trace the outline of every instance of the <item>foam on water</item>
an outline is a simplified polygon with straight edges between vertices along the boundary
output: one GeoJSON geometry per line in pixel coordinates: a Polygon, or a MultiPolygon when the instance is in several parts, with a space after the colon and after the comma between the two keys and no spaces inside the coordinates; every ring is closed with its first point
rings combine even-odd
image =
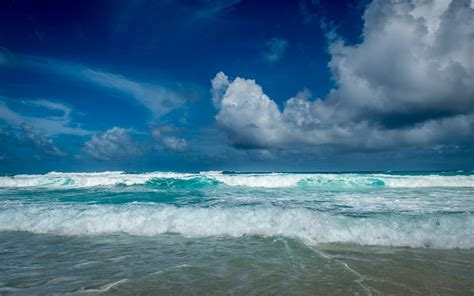
{"type": "Polygon", "coordinates": [[[456,175],[452,176],[436,175],[403,175],[381,174],[296,174],[273,173],[269,174],[240,174],[236,175],[222,174],[210,174],[206,175],[231,186],[263,187],[272,188],[303,186],[325,187],[336,188],[361,188],[386,187],[399,188],[403,187],[407,188],[426,187],[474,187],[474,175],[456,175]]]}
{"type": "Polygon", "coordinates": [[[221,172],[204,172],[197,174],[188,173],[158,172],[135,174],[131,174],[123,172],[81,173],[66,173],[52,172],[44,175],[20,175],[0,177],[0,188],[86,188],[90,187],[124,185],[122,186],[144,185],[170,179],[181,180],[197,179],[201,178],[205,181],[213,180],[212,185],[224,184],[230,186],[236,186],[270,188],[279,188],[300,186],[307,187],[336,188],[371,188],[378,187],[401,188],[446,187],[474,187],[474,174],[444,175],[439,174],[421,175],[371,174],[301,174],[279,173],[245,174],[225,174],[221,172]]]}
{"type": "Polygon", "coordinates": [[[196,207],[180,207],[161,205],[140,204],[114,205],[42,205],[19,204],[0,207],[0,231],[23,231],[64,235],[94,235],[112,233],[123,233],[148,236],[166,233],[177,233],[191,237],[214,236],[230,236],[237,237],[249,235],[272,236],[281,236],[297,238],[308,244],[333,243],[348,243],[364,245],[402,246],[444,248],[474,248],[474,214],[431,215],[417,216],[400,214],[376,215],[369,217],[355,217],[339,215],[331,215],[302,208],[284,208],[268,206],[229,208],[217,207],[206,208],[196,207]]]}
{"type": "Polygon", "coordinates": [[[194,176],[193,174],[183,174],[171,172],[158,172],[139,174],[128,174],[124,172],[117,171],[117,172],[83,173],[66,173],[52,172],[42,175],[17,175],[9,177],[0,177],[0,187],[7,188],[30,188],[34,187],[51,188],[82,188],[102,186],[109,186],[122,185],[127,186],[138,185],[142,185],[153,179],[166,178],[185,179],[194,176]]]}

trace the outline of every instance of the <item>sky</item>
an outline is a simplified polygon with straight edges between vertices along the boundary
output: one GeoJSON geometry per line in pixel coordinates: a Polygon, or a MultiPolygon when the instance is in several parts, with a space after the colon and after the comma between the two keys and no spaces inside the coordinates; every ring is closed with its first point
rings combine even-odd
{"type": "Polygon", "coordinates": [[[318,0],[281,1],[247,0],[198,0],[62,1],[6,0],[0,2],[0,174],[39,173],[53,171],[96,171],[113,170],[136,171],[193,171],[216,170],[254,171],[364,171],[407,170],[473,170],[474,165],[474,4],[469,0],[354,0],[340,1],[318,0]]]}

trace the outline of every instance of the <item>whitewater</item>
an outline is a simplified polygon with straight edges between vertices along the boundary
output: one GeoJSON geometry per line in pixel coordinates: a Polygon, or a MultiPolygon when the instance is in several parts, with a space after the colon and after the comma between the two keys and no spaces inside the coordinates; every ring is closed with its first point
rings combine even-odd
{"type": "MultiPolygon", "coordinates": [[[[143,277],[160,278],[159,283],[149,284],[165,293],[183,277],[210,279],[217,273],[236,272],[241,263],[247,267],[240,271],[272,283],[278,275],[258,268],[268,265],[284,274],[288,273],[323,293],[333,293],[333,287],[351,287],[347,290],[336,290],[344,294],[375,294],[393,290],[395,285],[400,293],[413,290],[422,293],[443,293],[444,289],[471,289],[473,280],[452,262],[464,262],[463,268],[474,268],[474,172],[376,172],[344,173],[249,173],[217,171],[189,173],[167,172],[112,172],[74,173],[51,172],[46,174],[0,176],[0,247],[5,250],[0,256],[3,262],[10,262],[4,271],[22,265],[26,273],[16,277],[0,276],[0,292],[35,292],[37,288],[46,294],[68,270],[66,266],[76,266],[82,272],[98,275],[111,271],[113,280],[98,277],[96,285],[88,286],[92,278],[67,280],[65,293],[121,291],[125,294],[142,286],[143,277]],[[406,272],[413,263],[410,258],[418,258],[420,265],[435,275],[447,268],[439,263],[445,261],[455,281],[446,280],[438,287],[413,286],[401,278],[393,279],[394,274],[406,272]],[[44,256],[64,252],[46,266],[55,270],[40,284],[27,276],[44,256]],[[393,273],[382,279],[377,276],[376,267],[394,261],[393,273]],[[89,253],[97,252],[110,259],[107,264],[96,265],[104,260],[89,253]],[[329,278],[314,279],[310,273],[326,273],[329,278]],[[120,264],[127,267],[128,272],[119,269],[120,264]],[[245,260],[256,264],[248,267],[245,260]],[[142,266],[134,266],[138,259],[142,266]]],[[[251,287],[252,281],[229,275],[231,282],[223,281],[242,293],[251,287]]],[[[299,289],[305,289],[303,284],[298,284],[299,289]]]]}
{"type": "Polygon", "coordinates": [[[402,174],[390,173],[352,173],[348,174],[342,173],[319,173],[315,174],[301,173],[238,173],[213,171],[196,173],[159,172],[141,173],[128,173],[121,171],[114,171],[110,172],[82,173],[68,173],[52,172],[42,175],[17,175],[0,177],[0,188],[16,188],[33,187],[56,188],[82,188],[100,186],[124,185],[129,186],[146,184],[150,182],[164,180],[183,180],[214,181],[232,186],[277,188],[304,185],[318,187],[341,187],[345,188],[356,187],[406,187],[410,188],[423,187],[474,187],[474,173],[466,172],[451,172],[432,174],[412,174],[406,173],[402,174]]]}

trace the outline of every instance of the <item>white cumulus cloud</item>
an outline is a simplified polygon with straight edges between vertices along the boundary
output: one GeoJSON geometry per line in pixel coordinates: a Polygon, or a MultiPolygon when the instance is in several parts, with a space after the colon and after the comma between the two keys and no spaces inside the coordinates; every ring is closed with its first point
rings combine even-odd
{"type": "Polygon", "coordinates": [[[155,148],[157,149],[164,148],[171,151],[179,152],[183,152],[188,148],[188,144],[186,140],[182,138],[177,137],[171,134],[175,133],[179,131],[179,129],[173,126],[169,125],[161,125],[163,126],[151,125],[150,128],[150,133],[152,137],[155,142],[155,148]]]}
{"type": "Polygon", "coordinates": [[[182,151],[186,150],[187,146],[187,143],[185,139],[174,137],[176,136],[167,136],[162,138],[163,144],[167,149],[175,151],[182,151]]]}
{"type": "Polygon", "coordinates": [[[221,72],[213,79],[211,92],[218,111],[216,118],[218,125],[225,130],[232,145],[244,148],[260,148],[287,147],[293,145],[333,145],[350,149],[379,150],[408,146],[423,147],[439,144],[460,144],[471,143],[474,131],[474,65],[473,61],[474,43],[474,10],[468,0],[444,1],[387,1],[375,0],[367,7],[364,17],[363,42],[350,46],[340,39],[332,40],[329,49],[331,56],[329,64],[336,86],[324,99],[312,99],[309,91],[304,91],[285,102],[283,110],[263,92],[262,88],[253,80],[238,77],[231,81],[221,72]]]}
{"type": "Polygon", "coordinates": [[[127,159],[139,156],[145,152],[143,147],[140,142],[135,141],[125,129],[117,127],[110,129],[103,133],[94,134],[89,141],[85,142],[83,149],[87,154],[96,159],[101,160],[114,160],[127,159]]]}

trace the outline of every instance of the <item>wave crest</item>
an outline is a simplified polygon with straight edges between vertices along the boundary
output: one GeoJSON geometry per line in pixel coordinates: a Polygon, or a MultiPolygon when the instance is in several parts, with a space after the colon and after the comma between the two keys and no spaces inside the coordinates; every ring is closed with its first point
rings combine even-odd
{"type": "Polygon", "coordinates": [[[196,188],[201,188],[223,184],[230,186],[272,188],[293,187],[298,186],[303,187],[337,189],[360,188],[377,188],[381,187],[398,188],[437,187],[474,187],[474,175],[442,175],[438,174],[424,175],[367,174],[293,174],[285,173],[239,174],[231,174],[219,172],[205,172],[197,174],[187,173],[161,172],[134,174],[121,172],[85,173],[63,173],[54,172],[42,175],[20,175],[0,177],[0,188],[32,188],[36,187],[47,188],[84,188],[100,186],[122,186],[147,185],[162,188],[181,188],[185,189],[196,188]]]}
{"type": "Polygon", "coordinates": [[[112,233],[123,233],[148,236],[166,233],[177,233],[191,237],[214,236],[227,236],[238,237],[247,235],[278,236],[297,238],[308,244],[335,243],[345,243],[367,245],[402,246],[444,248],[474,248],[474,216],[468,214],[420,216],[400,215],[383,215],[367,218],[331,215],[302,208],[286,209],[275,207],[237,208],[208,208],[142,205],[138,204],[117,206],[103,205],[86,207],[67,205],[48,206],[44,205],[22,205],[0,209],[0,231],[27,231],[37,233],[47,233],[63,235],[92,235],[112,233]]]}

